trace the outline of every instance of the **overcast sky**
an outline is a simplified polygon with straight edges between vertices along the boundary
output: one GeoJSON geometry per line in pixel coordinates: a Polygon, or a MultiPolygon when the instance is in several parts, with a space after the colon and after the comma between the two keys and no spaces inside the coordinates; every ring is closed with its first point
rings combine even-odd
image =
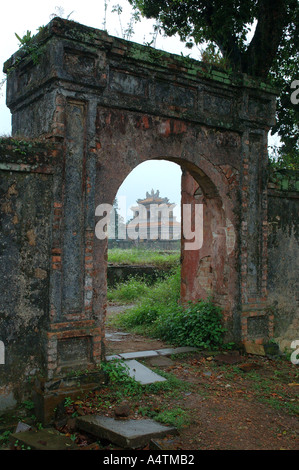
{"type": "MultiPolygon", "coordinates": [[[[0,60],[1,66],[19,47],[19,42],[15,35],[16,32],[21,38],[29,30],[34,36],[40,26],[48,24],[51,19],[51,15],[59,13],[65,18],[70,14],[70,19],[88,26],[103,29],[105,14],[105,0],[83,0],[15,0],[11,1],[5,0],[1,6],[0,29],[0,60]]],[[[118,196],[127,196],[128,207],[134,205],[137,199],[145,196],[146,191],[160,190],[160,195],[179,205],[180,199],[180,180],[181,172],[178,165],[168,162],[145,162],[134,170],[121,187],[118,196]]],[[[122,37],[122,33],[126,28],[130,20],[132,11],[127,0],[107,0],[106,28],[111,35],[122,37]],[[123,9],[121,17],[111,11],[115,4],[121,5],[123,9]]],[[[156,48],[178,54],[190,54],[192,58],[200,59],[200,52],[196,47],[192,50],[185,49],[177,37],[167,38],[159,36],[156,42],[156,48]]],[[[129,39],[142,44],[152,41],[153,24],[152,20],[142,20],[142,22],[134,25],[134,35],[129,39]]],[[[11,118],[9,109],[5,106],[5,84],[0,90],[0,135],[11,135],[11,118]]],[[[1,72],[0,81],[6,76],[1,72]]],[[[174,214],[179,216],[179,210],[174,214]]]]}

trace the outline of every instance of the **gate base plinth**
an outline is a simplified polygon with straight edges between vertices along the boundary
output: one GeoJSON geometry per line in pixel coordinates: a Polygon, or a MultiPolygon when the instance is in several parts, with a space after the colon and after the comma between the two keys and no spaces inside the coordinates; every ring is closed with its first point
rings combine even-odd
{"type": "Polygon", "coordinates": [[[249,354],[263,356],[279,356],[280,354],[279,346],[277,344],[269,342],[257,343],[251,342],[246,340],[243,344],[246,353],[249,354]]]}
{"type": "Polygon", "coordinates": [[[32,397],[35,408],[35,414],[38,421],[42,423],[43,426],[52,424],[57,419],[59,419],[59,414],[63,414],[65,399],[69,398],[73,400],[83,397],[88,393],[99,389],[108,383],[107,375],[100,371],[87,373],[48,380],[43,378],[36,379],[36,382],[32,392],[32,397]]]}

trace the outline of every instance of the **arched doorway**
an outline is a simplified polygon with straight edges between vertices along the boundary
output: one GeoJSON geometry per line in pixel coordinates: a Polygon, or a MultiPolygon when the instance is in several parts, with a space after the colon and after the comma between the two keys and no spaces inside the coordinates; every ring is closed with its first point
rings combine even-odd
{"type": "MultiPolygon", "coordinates": [[[[125,325],[116,324],[126,319],[126,313],[130,313],[138,305],[153,302],[152,296],[159,291],[159,301],[154,304],[154,309],[159,308],[166,298],[175,305],[180,296],[181,223],[181,182],[182,174],[181,167],[176,163],[164,160],[148,160],[135,167],[125,179],[118,190],[113,208],[110,213],[108,229],[107,304],[105,320],[105,351],[106,357],[120,353],[136,351],[137,350],[157,348],[158,342],[152,342],[149,338],[132,336],[125,325]]],[[[108,217],[104,216],[99,222],[97,228],[102,228],[108,217]]]]}
{"type": "MultiPolygon", "coordinates": [[[[237,259],[235,216],[233,209],[233,185],[229,186],[225,174],[214,166],[203,154],[202,149],[204,134],[189,129],[187,124],[176,120],[166,120],[155,117],[102,108],[98,110],[97,123],[97,137],[99,144],[98,159],[102,162],[97,178],[96,205],[105,203],[112,204],[119,188],[125,179],[136,166],[146,161],[163,159],[179,164],[183,171],[182,182],[182,246],[181,261],[182,265],[181,300],[185,301],[211,297],[224,310],[224,324],[229,332],[228,338],[235,338],[238,327],[237,301],[238,297],[237,278],[235,274],[237,259]],[[199,205],[202,209],[203,223],[202,234],[196,233],[202,229],[198,224],[195,229],[194,217],[189,229],[194,235],[193,244],[183,231],[187,215],[183,208],[188,206],[192,208],[191,214],[199,205]],[[111,146],[110,135],[118,133],[118,146],[111,146]]],[[[102,320],[102,327],[104,328],[106,298],[107,240],[95,240],[95,246],[98,266],[105,267],[103,272],[98,271],[96,281],[99,294],[97,298],[97,311],[102,320]]]]}

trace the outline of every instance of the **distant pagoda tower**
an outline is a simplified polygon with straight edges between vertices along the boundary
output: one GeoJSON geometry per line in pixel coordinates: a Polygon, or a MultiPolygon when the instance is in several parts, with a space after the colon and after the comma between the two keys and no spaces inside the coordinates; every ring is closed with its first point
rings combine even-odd
{"type": "Polygon", "coordinates": [[[140,234],[140,241],[145,240],[176,240],[180,239],[181,233],[181,225],[173,214],[173,210],[177,205],[173,203],[170,203],[168,198],[160,196],[159,190],[155,191],[152,189],[150,193],[146,191],[146,198],[137,200],[138,206],[131,207],[133,214],[133,218],[127,225],[133,224],[134,226],[138,221],[138,230],[140,234]]]}

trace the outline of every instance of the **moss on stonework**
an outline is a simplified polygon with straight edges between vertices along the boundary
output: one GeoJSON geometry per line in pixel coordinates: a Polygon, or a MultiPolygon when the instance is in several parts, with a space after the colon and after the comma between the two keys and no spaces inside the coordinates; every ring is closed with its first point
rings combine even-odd
{"type": "Polygon", "coordinates": [[[284,191],[299,192],[299,170],[288,170],[282,169],[280,170],[272,170],[269,176],[269,182],[275,185],[276,189],[284,191]]]}
{"type": "MultiPolygon", "coordinates": [[[[268,84],[264,83],[242,74],[235,74],[222,68],[181,55],[177,55],[133,42],[111,36],[105,31],[89,27],[73,21],[55,17],[47,26],[40,28],[40,32],[31,38],[31,43],[34,50],[49,40],[53,36],[58,36],[83,44],[87,44],[89,49],[92,47],[93,52],[98,51],[97,45],[102,47],[103,43],[109,49],[114,48],[114,53],[118,49],[129,59],[155,66],[159,65],[163,68],[167,69],[169,65],[177,67],[178,72],[183,73],[192,78],[205,78],[228,85],[242,86],[259,89],[275,94],[275,90],[268,84]]],[[[4,65],[4,71],[7,73],[18,66],[22,59],[28,57],[28,51],[22,47],[18,52],[13,55],[4,65]]]]}
{"type": "Polygon", "coordinates": [[[11,154],[30,155],[35,154],[37,150],[42,150],[46,151],[51,147],[48,143],[41,141],[24,138],[0,137],[0,155],[7,154],[11,154]]]}
{"type": "Polygon", "coordinates": [[[32,170],[41,165],[45,165],[47,166],[53,164],[53,151],[55,148],[52,143],[50,143],[40,140],[32,140],[24,138],[0,137],[0,154],[1,160],[0,165],[2,170],[6,170],[10,171],[12,169],[11,165],[18,165],[29,164],[32,170]]]}

